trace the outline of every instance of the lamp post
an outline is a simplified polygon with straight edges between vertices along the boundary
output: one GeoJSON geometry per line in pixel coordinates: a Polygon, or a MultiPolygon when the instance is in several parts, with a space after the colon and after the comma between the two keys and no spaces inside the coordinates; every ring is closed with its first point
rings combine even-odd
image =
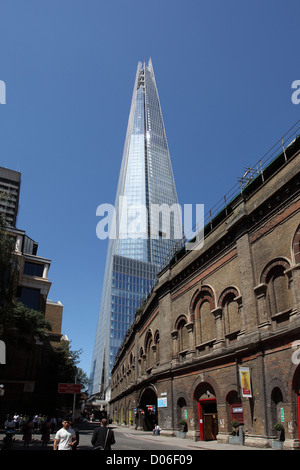
{"type": "MultiPolygon", "coordinates": [[[[76,393],[74,393],[73,400],[73,407],[72,416],[74,424],[75,424],[75,413],[76,397],[76,393]]],[[[77,373],[76,371],[75,380],[75,385],[77,382],[77,373]]]]}

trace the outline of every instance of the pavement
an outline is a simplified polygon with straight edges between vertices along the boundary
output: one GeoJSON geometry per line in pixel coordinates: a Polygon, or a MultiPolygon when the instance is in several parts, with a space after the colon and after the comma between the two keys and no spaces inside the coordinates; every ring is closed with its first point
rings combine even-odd
{"type": "MultiPolygon", "coordinates": [[[[263,449],[242,445],[236,445],[224,443],[219,443],[216,441],[195,441],[189,438],[182,438],[175,436],[168,435],[167,432],[162,431],[161,436],[153,436],[151,431],[148,432],[138,429],[137,430],[132,427],[125,427],[112,424],[110,427],[117,432],[128,434],[149,440],[155,439],[159,440],[161,444],[165,444],[168,446],[174,446],[174,451],[178,445],[182,451],[183,446],[187,451],[204,450],[219,450],[229,450],[231,451],[236,450],[240,451],[247,450],[247,451],[254,450],[273,450],[271,449],[263,449]]],[[[41,436],[39,432],[33,435],[33,439],[27,448],[23,446],[22,433],[19,432],[15,434],[12,450],[52,450],[53,446],[53,440],[55,434],[51,434],[51,439],[47,446],[43,448],[41,441],[41,436]]],[[[77,450],[92,450],[91,441],[91,436],[94,429],[99,426],[99,423],[80,423],[77,427],[80,433],[80,442],[77,450]]],[[[3,443],[3,439],[5,435],[3,430],[0,430],[0,449],[2,449],[3,443]]],[[[117,449],[115,452],[118,453],[117,449]]]]}
{"type": "Polygon", "coordinates": [[[186,447],[186,450],[219,450],[231,450],[229,451],[238,450],[240,451],[245,450],[272,450],[271,448],[267,449],[263,449],[255,447],[242,445],[238,445],[223,443],[219,443],[215,440],[211,441],[195,441],[190,438],[181,438],[176,436],[166,435],[163,430],[160,436],[153,436],[151,431],[136,430],[132,427],[128,427],[118,426],[113,425],[110,427],[114,427],[116,431],[125,432],[129,434],[134,435],[145,437],[148,436],[149,439],[159,439],[161,443],[165,443],[167,445],[174,446],[174,450],[176,450],[176,445],[182,447],[186,447]]]}

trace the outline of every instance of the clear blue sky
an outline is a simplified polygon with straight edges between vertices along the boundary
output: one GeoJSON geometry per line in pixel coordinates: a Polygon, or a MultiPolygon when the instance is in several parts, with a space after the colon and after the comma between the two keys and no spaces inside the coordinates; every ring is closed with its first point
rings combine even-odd
{"type": "Polygon", "coordinates": [[[253,0],[249,2],[233,0],[0,0],[0,80],[6,81],[6,105],[0,105],[0,165],[22,172],[22,180],[18,227],[39,243],[38,254],[53,260],[48,276],[52,282],[49,298],[64,303],[63,333],[69,335],[73,350],[83,349],[80,366],[89,375],[103,280],[107,243],[96,238],[96,209],[99,204],[114,202],[137,63],[152,58],[165,124],[180,204],[204,204],[206,212],[234,185],[246,166],[253,164],[299,119],[300,105],[291,103],[292,82],[300,79],[299,52],[300,5],[298,0],[253,0]]]}

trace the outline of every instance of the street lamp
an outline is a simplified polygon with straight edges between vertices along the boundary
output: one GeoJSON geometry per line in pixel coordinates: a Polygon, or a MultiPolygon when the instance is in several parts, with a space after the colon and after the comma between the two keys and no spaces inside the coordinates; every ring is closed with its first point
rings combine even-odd
{"type": "Polygon", "coordinates": [[[5,393],[5,389],[3,384],[0,384],[0,397],[3,397],[5,393]]]}

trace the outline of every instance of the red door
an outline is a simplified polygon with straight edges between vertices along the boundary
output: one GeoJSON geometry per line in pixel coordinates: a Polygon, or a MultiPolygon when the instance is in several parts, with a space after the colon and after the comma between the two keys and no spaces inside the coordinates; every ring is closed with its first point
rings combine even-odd
{"type": "Polygon", "coordinates": [[[218,432],[218,424],[216,398],[211,398],[209,399],[199,400],[198,405],[199,425],[200,439],[201,441],[208,440],[212,440],[216,439],[216,436],[218,432]]]}
{"type": "Polygon", "coordinates": [[[300,443],[300,392],[298,392],[298,437],[300,443]]]}

